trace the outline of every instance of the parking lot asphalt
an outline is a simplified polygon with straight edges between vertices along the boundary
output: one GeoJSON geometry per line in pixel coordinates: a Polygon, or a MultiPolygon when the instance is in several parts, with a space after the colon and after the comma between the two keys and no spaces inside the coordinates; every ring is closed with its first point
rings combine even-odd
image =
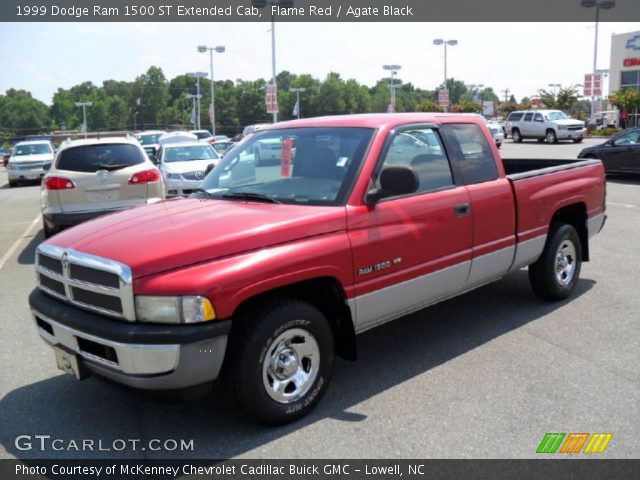
{"type": "MultiPolygon", "coordinates": [[[[569,300],[552,304],[537,299],[529,289],[525,269],[495,283],[365,333],[358,339],[358,362],[338,361],[326,396],[312,414],[297,423],[272,429],[247,422],[220,384],[205,398],[179,403],[153,401],[90,381],[78,382],[56,369],[53,353],[36,335],[26,298],[35,285],[34,249],[41,240],[38,185],[8,188],[5,172],[0,171],[0,309],[0,458],[291,458],[535,458],[538,445],[546,432],[613,432],[613,437],[602,458],[640,458],[640,296],[638,290],[640,255],[640,178],[609,178],[607,185],[608,219],[603,232],[591,241],[591,262],[584,264],[576,292],[569,300]],[[128,449],[124,451],[19,450],[14,442],[18,435],[49,435],[66,441],[92,439],[110,445],[114,439],[193,439],[193,451],[155,452],[128,449]]],[[[598,141],[550,145],[527,142],[515,145],[508,139],[501,150],[506,158],[575,158],[580,148],[598,141]]]]}

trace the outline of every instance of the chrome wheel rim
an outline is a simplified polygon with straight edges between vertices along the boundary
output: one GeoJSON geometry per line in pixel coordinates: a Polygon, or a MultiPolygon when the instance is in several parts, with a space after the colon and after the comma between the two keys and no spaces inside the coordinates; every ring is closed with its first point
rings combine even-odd
{"type": "Polygon", "coordinates": [[[266,392],[274,400],[279,403],[287,404],[297,401],[307,393],[315,381],[319,370],[320,352],[318,344],[314,336],[306,330],[296,328],[285,331],[274,340],[267,350],[263,363],[263,381],[266,392]]]}
{"type": "Polygon", "coordinates": [[[554,141],[555,136],[552,132],[548,132],[547,135],[547,142],[549,143],[553,143],[554,141]]]}
{"type": "Polygon", "coordinates": [[[570,240],[563,240],[561,243],[556,255],[555,264],[556,279],[560,285],[566,286],[571,283],[574,277],[576,269],[576,249],[574,243],[570,240]]]}

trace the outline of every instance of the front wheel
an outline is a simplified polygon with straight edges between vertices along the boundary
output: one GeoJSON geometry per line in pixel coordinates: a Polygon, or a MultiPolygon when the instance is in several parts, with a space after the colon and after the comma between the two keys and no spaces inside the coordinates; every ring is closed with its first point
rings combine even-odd
{"type": "Polygon", "coordinates": [[[566,224],[553,224],[543,252],[538,260],[533,264],[529,266],[529,279],[532,289],[537,296],[547,300],[561,300],[567,298],[575,288],[578,280],[581,267],[582,255],[580,239],[578,234],[573,226],[566,224]]]}
{"type": "Polygon", "coordinates": [[[229,348],[232,356],[231,377],[239,405],[252,419],[271,424],[284,424],[303,417],[315,407],[326,390],[331,377],[335,355],[333,333],[329,323],[320,311],[308,303],[293,299],[277,298],[262,302],[254,308],[246,311],[235,320],[239,326],[234,332],[229,348]]]}
{"type": "Polygon", "coordinates": [[[546,139],[547,143],[551,144],[555,144],[558,143],[558,139],[556,134],[554,130],[549,129],[546,133],[546,139]]]}
{"type": "Polygon", "coordinates": [[[512,141],[515,143],[521,143],[522,141],[522,137],[519,131],[519,130],[516,129],[512,131],[512,141]]]}

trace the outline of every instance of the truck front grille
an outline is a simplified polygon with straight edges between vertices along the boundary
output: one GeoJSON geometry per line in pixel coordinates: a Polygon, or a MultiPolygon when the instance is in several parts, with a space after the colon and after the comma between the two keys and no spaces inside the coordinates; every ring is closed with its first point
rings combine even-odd
{"type": "Polygon", "coordinates": [[[580,125],[570,125],[569,127],[568,125],[568,130],[574,130],[572,131],[578,130],[582,130],[584,127],[580,125]]]}
{"type": "Polygon", "coordinates": [[[64,249],[56,246],[43,244],[38,247],[36,258],[36,269],[38,273],[39,288],[50,295],[81,308],[129,321],[135,321],[135,313],[131,271],[129,267],[116,261],[79,252],[70,248],[64,249]]]}
{"type": "Polygon", "coordinates": [[[186,172],[181,174],[184,179],[194,181],[198,181],[204,179],[205,175],[205,171],[203,170],[201,171],[194,171],[186,172]]]}

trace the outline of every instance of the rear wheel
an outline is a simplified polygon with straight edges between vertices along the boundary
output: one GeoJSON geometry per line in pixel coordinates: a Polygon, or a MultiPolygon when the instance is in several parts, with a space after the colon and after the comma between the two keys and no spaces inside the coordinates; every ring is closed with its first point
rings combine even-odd
{"type": "Polygon", "coordinates": [[[230,346],[231,362],[231,380],[239,405],[250,416],[259,421],[272,424],[284,424],[303,417],[315,407],[326,390],[331,376],[335,356],[333,333],[329,323],[319,310],[308,303],[292,299],[276,298],[264,301],[240,315],[236,320],[238,328],[234,330],[230,346]]]}
{"type": "Polygon", "coordinates": [[[546,131],[546,139],[547,143],[551,144],[555,144],[558,143],[558,139],[556,134],[554,130],[550,129],[546,131]]]}
{"type": "Polygon", "coordinates": [[[561,300],[567,298],[575,288],[579,277],[582,255],[580,239],[577,232],[573,226],[565,224],[553,224],[543,252],[539,259],[533,264],[529,266],[529,279],[532,289],[537,296],[547,300],[561,300]]]}
{"type": "Polygon", "coordinates": [[[514,129],[512,132],[512,141],[515,143],[520,143],[522,142],[522,138],[520,133],[518,129],[514,129]]]}

